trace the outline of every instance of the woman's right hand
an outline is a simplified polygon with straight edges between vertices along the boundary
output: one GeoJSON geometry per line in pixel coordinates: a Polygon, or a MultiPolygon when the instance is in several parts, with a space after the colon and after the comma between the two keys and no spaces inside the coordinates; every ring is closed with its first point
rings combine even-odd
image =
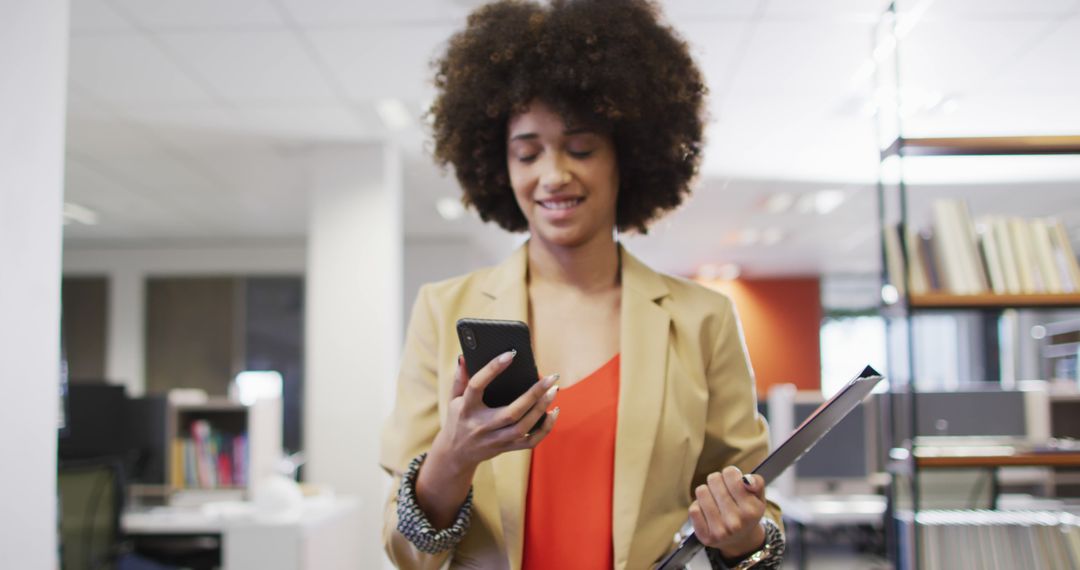
{"type": "Polygon", "coordinates": [[[531,431],[552,403],[557,392],[558,374],[545,377],[509,405],[499,408],[489,408],[483,403],[482,396],[485,388],[510,365],[515,354],[512,350],[491,361],[470,378],[466,370],[463,359],[459,357],[445,422],[435,439],[418,475],[416,489],[418,503],[436,528],[450,527],[467,495],[475,469],[482,462],[505,452],[533,448],[550,432],[558,416],[558,408],[547,414],[539,430],[531,431]]]}

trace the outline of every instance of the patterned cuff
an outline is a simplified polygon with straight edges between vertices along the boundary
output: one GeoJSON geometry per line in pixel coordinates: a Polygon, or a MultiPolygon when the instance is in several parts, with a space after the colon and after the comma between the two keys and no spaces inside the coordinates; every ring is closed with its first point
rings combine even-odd
{"type": "Polygon", "coordinates": [[[420,467],[428,454],[424,453],[412,460],[398,490],[396,511],[398,519],[397,529],[404,537],[421,551],[428,554],[437,554],[453,548],[461,541],[470,526],[473,492],[471,488],[452,525],[448,529],[436,530],[416,501],[415,483],[420,467]]]}
{"type": "Polygon", "coordinates": [[[770,518],[763,519],[765,530],[765,544],[761,549],[738,561],[725,561],[718,549],[706,548],[706,553],[711,566],[714,570],[727,570],[734,569],[741,570],[751,568],[758,570],[775,570],[780,568],[785,549],[785,541],[781,530],[770,518]]]}

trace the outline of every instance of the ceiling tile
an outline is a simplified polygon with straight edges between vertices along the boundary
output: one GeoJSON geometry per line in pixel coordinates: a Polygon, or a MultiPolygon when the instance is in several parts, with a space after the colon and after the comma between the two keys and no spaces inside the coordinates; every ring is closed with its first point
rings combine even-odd
{"type": "MultiPolygon", "coordinates": [[[[940,0],[930,3],[925,15],[926,19],[947,19],[951,20],[975,18],[1012,19],[1050,18],[1066,15],[1076,10],[1077,6],[1076,0],[1042,0],[1027,2],[1021,2],[1014,0],[940,0]]],[[[900,4],[905,7],[918,5],[922,1],[906,0],[900,4]]]]}
{"type": "Polygon", "coordinates": [[[306,33],[321,56],[328,64],[344,85],[350,97],[356,100],[375,100],[386,97],[395,97],[412,99],[432,81],[433,73],[428,65],[455,30],[452,26],[444,25],[424,26],[387,26],[376,29],[315,30],[306,33]]]}
{"type": "Polygon", "coordinates": [[[241,107],[240,112],[249,128],[262,135],[281,140],[305,140],[318,141],[341,140],[357,140],[382,136],[384,131],[377,116],[371,110],[338,104],[305,104],[269,105],[252,104],[241,107]]]}
{"type": "Polygon", "coordinates": [[[241,28],[260,27],[282,27],[284,23],[276,9],[269,0],[155,0],[151,2],[144,0],[111,0],[114,4],[142,25],[152,30],[199,29],[241,28]]]}
{"type": "Polygon", "coordinates": [[[472,6],[468,0],[410,0],[406,2],[360,2],[353,0],[277,0],[296,22],[303,26],[368,26],[376,24],[411,22],[424,21],[428,22],[443,21],[457,25],[463,25],[467,14],[472,6]]]}
{"type": "Polygon", "coordinates": [[[132,28],[128,21],[121,16],[118,12],[103,0],[72,0],[70,4],[70,24],[73,34],[88,33],[115,32],[131,32],[132,28]]]}
{"type": "Polygon", "coordinates": [[[728,0],[720,2],[713,0],[664,0],[660,3],[666,15],[676,23],[691,18],[699,20],[704,19],[746,19],[754,14],[763,0],[728,0]]]}
{"type": "Polygon", "coordinates": [[[67,148],[84,155],[89,155],[101,160],[109,158],[131,158],[159,152],[147,131],[122,120],[113,118],[82,118],[69,115],[67,120],[66,141],[67,148]]]}
{"type": "Polygon", "coordinates": [[[211,103],[209,104],[175,105],[126,105],[122,110],[125,116],[143,126],[155,129],[175,129],[189,132],[202,144],[230,144],[246,127],[233,108],[220,104],[211,103]],[[200,133],[206,134],[200,137],[200,133]]]}
{"type": "Polygon", "coordinates": [[[1071,117],[1080,110],[1075,103],[1075,98],[1080,90],[1080,16],[1059,22],[1051,34],[1040,39],[1035,46],[999,70],[999,75],[988,83],[989,90],[1001,90],[1019,97],[1027,95],[1038,97],[1052,94],[1073,97],[1075,104],[1059,106],[1055,109],[1071,117]]]}
{"type": "Polygon", "coordinates": [[[72,225],[65,228],[65,237],[141,237],[158,225],[170,223],[177,215],[152,199],[150,193],[126,186],[102,173],[93,162],[85,158],[75,159],[69,157],[65,164],[65,200],[90,208],[99,215],[99,225],[92,227],[72,225]],[[70,228],[74,235],[67,235],[70,228]]]}
{"type": "Polygon", "coordinates": [[[766,18],[818,18],[853,21],[876,22],[885,11],[890,0],[768,0],[764,14],[766,18]]]}
{"type": "Polygon", "coordinates": [[[756,25],[742,62],[734,78],[733,93],[750,94],[780,94],[796,98],[815,92],[840,92],[846,89],[853,76],[871,52],[871,25],[851,22],[815,22],[813,26],[802,22],[778,21],[762,21],[756,25]]]}
{"type": "Polygon", "coordinates": [[[139,35],[82,36],[77,34],[70,39],[69,79],[77,88],[107,102],[118,104],[155,102],[160,103],[209,103],[209,95],[173,64],[164,53],[151,42],[139,35]]]}
{"type": "Polygon", "coordinates": [[[314,63],[291,31],[233,32],[210,33],[166,33],[159,36],[172,52],[208,82],[216,94],[234,101],[260,101],[335,100],[334,92],[321,75],[314,63]]]}
{"type": "Polygon", "coordinates": [[[732,71],[739,55],[738,48],[745,40],[744,36],[753,27],[745,21],[732,20],[717,22],[705,22],[699,21],[676,24],[678,30],[691,47],[691,53],[705,77],[707,83],[714,92],[721,92],[729,86],[732,71]]]}
{"type": "Polygon", "coordinates": [[[996,76],[1001,68],[1010,64],[1025,48],[1037,41],[1046,28],[1046,23],[1034,21],[960,21],[922,20],[900,44],[901,80],[906,89],[935,92],[945,96],[965,96],[996,76]]]}

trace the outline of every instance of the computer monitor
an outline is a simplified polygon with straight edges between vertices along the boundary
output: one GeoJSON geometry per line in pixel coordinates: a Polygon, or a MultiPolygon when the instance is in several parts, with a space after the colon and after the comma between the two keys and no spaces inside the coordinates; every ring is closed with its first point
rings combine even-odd
{"type": "Polygon", "coordinates": [[[1021,391],[987,388],[945,392],[921,392],[916,395],[918,436],[955,436],[1026,437],[1030,434],[1025,404],[1025,392],[1021,391]]]}
{"type": "MultiPolygon", "coordinates": [[[[833,480],[856,479],[865,479],[871,472],[872,455],[870,451],[874,448],[873,435],[869,418],[875,414],[868,413],[869,400],[855,408],[795,464],[796,477],[800,480],[813,479],[833,480]]],[[[796,402],[794,412],[796,425],[800,424],[821,404],[796,402]]]]}
{"type": "Polygon", "coordinates": [[[125,432],[127,417],[127,398],[123,386],[107,384],[103,383],[71,383],[68,389],[68,417],[66,434],[59,439],[59,459],[81,459],[107,457],[126,458],[129,446],[125,432]]]}
{"type": "Polygon", "coordinates": [[[163,396],[147,396],[128,400],[127,424],[125,430],[127,434],[127,444],[129,451],[128,478],[131,482],[155,485],[165,484],[166,440],[166,428],[167,398],[163,396]]]}

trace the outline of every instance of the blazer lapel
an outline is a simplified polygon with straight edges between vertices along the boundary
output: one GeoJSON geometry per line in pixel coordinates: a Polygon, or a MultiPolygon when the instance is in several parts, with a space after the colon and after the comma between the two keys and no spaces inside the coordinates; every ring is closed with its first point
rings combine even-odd
{"type": "MultiPolygon", "coordinates": [[[[521,568],[523,552],[524,528],[524,515],[531,451],[525,450],[500,454],[492,460],[504,542],[506,547],[511,569],[516,570],[521,568]]],[[[495,268],[489,276],[482,290],[483,294],[491,300],[483,314],[469,315],[483,318],[513,320],[528,322],[528,300],[526,279],[527,261],[527,249],[523,245],[507,260],[495,268]]]]}
{"type": "Polygon", "coordinates": [[[622,265],[622,297],[620,335],[620,381],[615,454],[612,521],[613,529],[613,549],[616,568],[626,568],[629,560],[634,532],[637,526],[650,462],[660,420],[661,406],[665,389],[670,326],[670,315],[658,302],[668,294],[667,286],[657,274],[628,253],[620,246],[622,265]]]}

